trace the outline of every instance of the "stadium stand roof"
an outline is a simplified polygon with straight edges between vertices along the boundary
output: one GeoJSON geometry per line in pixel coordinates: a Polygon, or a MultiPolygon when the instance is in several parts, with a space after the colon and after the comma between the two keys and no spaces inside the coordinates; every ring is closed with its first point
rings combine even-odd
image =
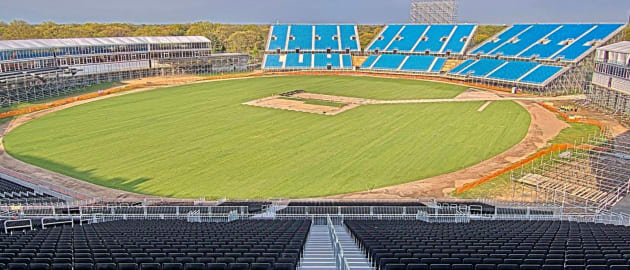
{"type": "Polygon", "coordinates": [[[624,41],[620,42],[600,47],[601,50],[608,51],[623,53],[630,53],[630,41],[624,41]]]}
{"type": "Polygon", "coordinates": [[[178,43],[201,42],[210,42],[210,40],[202,36],[154,36],[150,37],[116,37],[94,38],[79,38],[57,39],[43,39],[21,40],[4,40],[0,41],[0,50],[28,49],[49,48],[55,48],[79,46],[117,45],[146,44],[159,44],[178,43]]]}

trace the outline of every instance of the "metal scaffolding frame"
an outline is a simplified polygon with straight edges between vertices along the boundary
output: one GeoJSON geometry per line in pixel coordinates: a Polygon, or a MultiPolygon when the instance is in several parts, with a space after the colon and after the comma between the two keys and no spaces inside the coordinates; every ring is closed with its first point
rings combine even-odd
{"type": "Polygon", "coordinates": [[[452,24],[457,23],[458,0],[421,0],[411,2],[410,7],[410,23],[431,24],[452,24]]]}
{"type": "Polygon", "coordinates": [[[513,197],[522,199],[527,196],[530,200],[560,205],[566,205],[596,207],[601,211],[609,209],[630,192],[630,134],[623,134],[613,138],[608,131],[598,135],[590,136],[574,144],[583,146],[570,149],[568,148],[556,151],[524,165],[510,173],[513,186],[513,197]],[[520,188],[520,195],[516,190],[520,188]]]}

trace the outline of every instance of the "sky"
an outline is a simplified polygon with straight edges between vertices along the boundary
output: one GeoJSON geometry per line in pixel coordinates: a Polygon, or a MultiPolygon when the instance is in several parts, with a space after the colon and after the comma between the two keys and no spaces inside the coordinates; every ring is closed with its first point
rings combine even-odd
{"type": "MultiPolygon", "coordinates": [[[[114,22],[126,22],[144,24],[161,24],[206,21],[243,24],[250,23],[341,23],[374,24],[401,23],[409,21],[409,0],[0,0],[0,21],[8,22],[17,19],[25,20],[30,23],[39,23],[45,21],[53,21],[57,23],[114,22]]],[[[627,22],[630,15],[630,0],[460,0],[459,22],[489,24],[574,22],[627,22]]]]}

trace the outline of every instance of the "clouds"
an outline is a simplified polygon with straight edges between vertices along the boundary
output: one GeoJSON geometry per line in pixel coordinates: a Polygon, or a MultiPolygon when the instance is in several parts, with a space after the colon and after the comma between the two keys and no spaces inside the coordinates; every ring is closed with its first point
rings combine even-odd
{"type": "MultiPolygon", "coordinates": [[[[322,22],[375,24],[407,22],[409,18],[409,0],[243,0],[59,0],[24,0],[20,1],[0,0],[0,20],[7,22],[18,18],[33,23],[45,21],[54,21],[60,23],[103,22],[124,22],[157,24],[191,22],[200,20],[231,23],[273,23],[277,21],[287,23],[291,22],[304,23],[322,22]]],[[[474,0],[461,0],[459,18],[464,22],[500,24],[509,24],[519,22],[626,22],[630,11],[630,1],[623,0],[474,0]]]]}

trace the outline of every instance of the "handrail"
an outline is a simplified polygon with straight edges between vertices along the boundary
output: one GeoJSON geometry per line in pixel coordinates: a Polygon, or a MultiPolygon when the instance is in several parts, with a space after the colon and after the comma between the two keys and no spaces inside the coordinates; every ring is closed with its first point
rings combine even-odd
{"type": "Polygon", "coordinates": [[[327,215],[327,225],[329,232],[330,239],[332,244],[335,259],[336,269],[339,270],[350,270],[349,264],[346,257],[344,256],[343,249],[339,240],[337,236],[335,228],[330,215],[327,215]]]}
{"type": "Polygon", "coordinates": [[[9,229],[24,228],[28,228],[31,230],[33,229],[32,224],[32,220],[28,219],[18,219],[16,220],[5,220],[3,224],[4,226],[5,233],[9,233],[8,232],[9,229]],[[18,222],[20,221],[28,221],[28,225],[24,225],[8,226],[8,223],[14,222],[18,222]]]}

